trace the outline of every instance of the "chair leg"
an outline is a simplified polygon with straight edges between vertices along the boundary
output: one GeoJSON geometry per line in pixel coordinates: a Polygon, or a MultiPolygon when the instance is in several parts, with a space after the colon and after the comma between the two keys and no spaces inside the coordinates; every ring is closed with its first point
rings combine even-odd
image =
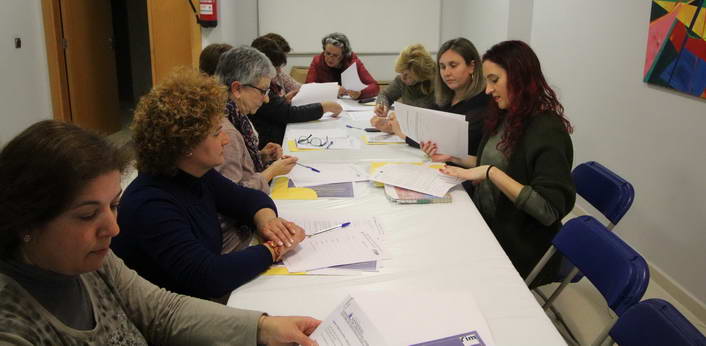
{"type": "Polygon", "coordinates": [[[550,308],[553,303],[559,295],[578,272],[578,268],[574,267],[561,283],[560,285],[553,293],[542,307],[543,307],[544,311],[545,311],[550,308]]]}
{"type": "Polygon", "coordinates": [[[556,248],[552,245],[547,251],[537,264],[526,278],[525,283],[529,286],[534,280],[538,275],[541,270],[545,267],[547,263],[555,252],[556,252],[556,248]]]}

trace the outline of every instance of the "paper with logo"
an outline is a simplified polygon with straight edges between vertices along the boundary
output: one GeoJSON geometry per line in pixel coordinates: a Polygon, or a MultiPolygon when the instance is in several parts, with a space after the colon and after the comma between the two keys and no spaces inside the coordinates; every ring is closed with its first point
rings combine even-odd
{"type": "Polygon", "coordinates": [[[388,345],[381,333],[377,330],[375,326],[361,309],[352,297],[348,296],[317,328],[309,337],[314,340],[321,346],[356,346],[360,345],[371,346],[383,346],[388,345]]]}
{"type": "Polygon", "coordinates": [[[420,343],[411,345],[409,346],[486,346],[486,345],[476,331],[470,331],[472,332],[463,333],[443,338],[420,343]]]}

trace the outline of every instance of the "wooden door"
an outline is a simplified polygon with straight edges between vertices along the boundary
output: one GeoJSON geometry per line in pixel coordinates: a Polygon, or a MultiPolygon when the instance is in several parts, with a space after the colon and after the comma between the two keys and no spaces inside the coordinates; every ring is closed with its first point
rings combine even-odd
{"type": "Polygon", "coordinates": [[[72,122],[84,128],[95,129],[107,134],[120,130],[120,110],[115,55],[113,48],[113,35],[111,5],[109,0],[93,0],[87,1],[61,0],[60,5],[66,67],[71,118],[72,122]]]}
{"type": "MultiPolygon", "coordinates": [[[[150,50],[152,65],[152,76],[153,86],[157,84],[178,66],[198,67],[198,59],[201,49],[201,34],[200,27],[196,22],[195,16],[188,2],[183,0],[147,0],[150,41],[150,50]]],[[[195,7],[199,7],[197,1],[191,0],[195,7]]]]}

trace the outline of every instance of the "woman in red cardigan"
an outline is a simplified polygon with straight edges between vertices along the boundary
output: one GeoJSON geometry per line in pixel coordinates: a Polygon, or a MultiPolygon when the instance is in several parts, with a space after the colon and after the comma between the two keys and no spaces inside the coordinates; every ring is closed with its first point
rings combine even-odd
{"type": "Polygon", "coordinates": [[[376,96],[379,92],[379,88],[376,80],[372,77],[356,54],[352,52],[349,41],[345,35],[341,33],[332,33],[322,38],[322,46],[323,52],[319,55],[314,57],[310,65],[306,80],[306,83],[318,82],[316,83],[335,82],[341,84],[341,73],[354,63],[356,63],[357,71],[360,79],[367,87],[360,91],[347,90],[342,87],[339,88],[339,96],[347,94],[354,99],[363,99],[376,96]]]}

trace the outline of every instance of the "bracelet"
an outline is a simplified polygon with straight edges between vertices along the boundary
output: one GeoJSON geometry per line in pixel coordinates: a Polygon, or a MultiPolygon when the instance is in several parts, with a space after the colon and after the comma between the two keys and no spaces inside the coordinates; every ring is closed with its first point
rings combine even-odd
{"type": "Polygon", "coordinates": [[[487,180],[489,180],[489,173],[491,169],[492,168],[496,166],[492,165],[489,165],[486,171],[485,178],[487,180]]]}
{"type": "Polygon", "coordinates": [[[271,250],[273,255],[273,262],[277,262],[280,258],[280,251],[279,246],[275,245],[274,241],[270,240],[262,244],[271,250]]]}

